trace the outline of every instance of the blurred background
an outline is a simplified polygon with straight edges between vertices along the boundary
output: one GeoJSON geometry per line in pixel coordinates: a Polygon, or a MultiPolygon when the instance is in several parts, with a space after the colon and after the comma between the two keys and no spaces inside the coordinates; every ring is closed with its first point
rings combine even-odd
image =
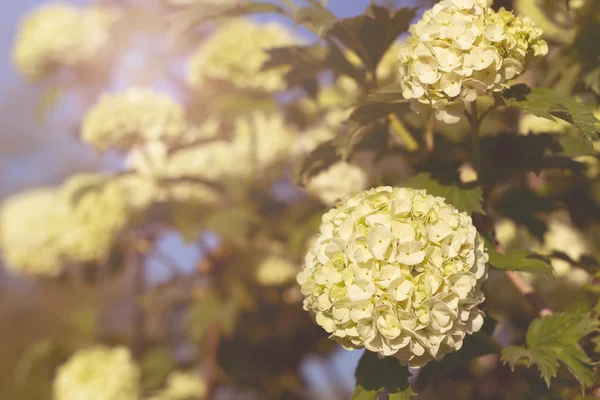
{"type": "MultiPolygon", "coordinates": [[[[28,13],[52,2],[37,0],[9,1],[0,5],[0,52],[3,56],[0,62],[0,201],[11,195],[36,187],[59,185],[72,175],[122,169],[124,156],[113,152],[99,153],[79,139],[82,116],[103,92],[117,92],[136,85],[157,89],[183,101],[188,94],[181,86],[186,74],[186,59],[200,41],[200,36],[188,35],[175,36],[167,16],[171,6],[159,0],[70,1],[64,2],[80,8],[105,5],[119,9],[121,23],[111,33],[110,45],[100,56],[94,69],[79,76],[63,74],[32,82],[27,80],[16,68],[11,59],[20,24],[28,13]]],[[[54,369],[74,348],[65,349],[64,342],[81,346],[90,341],[90,336],[101,337],[104,342],[118,341],[113,335],[128,334],[130,322],[136,318],[136,307],[127,287],[118,279],[100,282],[72,276],[50,280],[32,279],[1,268],[0,276],[0,399],[49,399],[54,369]]],[[[307,381],[312,398],[342,398],[354,389],[353,373],[361,352],[347,352],[339,348],[301,357],[300,368],[301,377],[307,381]]],[[[148,259],[146,271],[149,290],[171,282],[174,274],[193,277],[205,256],[198,247],[186,244],[177,233],[168,233],[161,236],[158,246],[171,257],[178,270],[173,272],[154,259],[148,259]]],[[[341,18],[359,15],[370,4],[368,0],[330,0],[327,7],[341,18]]],[[[253,18],[261,24],[275,19],[303,40],[314,40],[316,35],[274,14],[253,18]]],[[[186,343],[172,348],[174,358],[182,351],[180,358],[186,359],[186,343]]],[[[206,237],[209,246],[217,246],[218,239],[215,235],[206,237]]],[[[150,353],[150,359],[162,360],[161,349],[150,353]]],[[[264,360],[259,356],[253,362],[268,364],[272,360],[264,353],[264,360]]],[[[162,371],[154,371],[160,381],[162,371]]]]}

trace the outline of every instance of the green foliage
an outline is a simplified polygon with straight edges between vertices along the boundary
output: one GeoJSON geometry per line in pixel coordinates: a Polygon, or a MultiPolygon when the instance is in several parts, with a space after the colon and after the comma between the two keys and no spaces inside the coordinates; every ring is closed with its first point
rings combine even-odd
{"type": "Polygon", "coordinates": [[[369,92],[364,102],[357,106],[353,111],[350,117],[351,120],[361,125],[370,124],[392,113],[406,113],[409,109],[408,101],[401,96],[401,89],[399,84],[392,84],[369,92]]]}
{"type": "Polygon", "coordinates": [[[215,295],[208,295],[194,301],[188,313],[188,322],[190,327],[189,332],[192,339],[197,342],[201,343],[209,327],[213,324],[218,324],[226,335],[230,335],[233,331],[237,318],[237,307],[233,301],[224,301],[215,295]]]}
{"type": "Polygon", "coordinates": [[[84,335],[93,335],[95,331],[96,327],[96,319],[97,311],[95,307],[91,306],[86,306],[77,309],[72,312],[69,316],[69,322],[72,327],[84,335]]]}
{"type": "Polygon", "coordinates": [[[402,33],[408,30],[409,24],[415,15],[415,9],[403,8],[391,13],[387,8],[371,4],[364,14],[357,17],[339,20],[335,22],[328,31],[328,35],[337,39],[358,55],[370,71],[375,71],[382,56],[395,39],[402,33]]]}
{"type": "Polygon", "coordinates": [[[204,221],[204,226],[206,230],[214,233],[224,239],[240,244],[244,243],[249,233],[257,222],[257,217],[253,210],[244,206],[232,207],[218,210],[208,216],[204,221]]]}
{"type": "Polygon", "coordinates": [[[552,315],[537,319],[530,324],[526,336],[526,346],[510,346],[505,348],[502,353],[503,362],[510,365],[513,370],[516,365],[522,364],[528,366],[536,364],[541,376],[549,387],[551,379],[556,376],[559,365],[564,365],[579,382],[582,388],[589,387],[594,383],[595,377],[593,362],[580,346],[579,342],[586,336],[600,328],[600,321],[585,312],[573,312],[552,315]]]}
{"type": "Polygon", "coordinates": [[[509,106],[537,116],[553,121],[557,118],[567,121],[576,127],[581,134],[584,140],[590,143],[594,140],[598,140],[598,129],[595,124],[599,123],[590,110],[582,103],[572,98],[563,96],[551,89],[545,88],[530,88],[524,84],[519,84],[513,86],[508,90],[503,93],[504,102],[509,106]]]}
{"type": "Polygon", "coordinates": [[[480,186],[470,187],[465,187],[458,184],[448,185],[442,184],[435,180],[427,173],[420,173],[410,178],[409,180],[402,182],[403,186],[419,189],[424,189],[431,195],[442,197],[450,204],[454,205],[458,210],[466,212],[470,214],[474,213],[485,214],[485,211],[482,207],[482,190],[480,186]]]}
{"type": "Polygon", "coordinates": [[[414,393],[409,384],[408,379],[411,375],[407,367],[401,365],[397,359],[389,357],[381,359],[374,353],[365,350],[358,364],[355,374],[357,386],[350,400],[377,400],[382,392],[388,393],[390,399],[399,400],[409,400],[414,393]]]}
{"type": "Polygon", "coordinates": [[[505,253],[500,253],[490,241],[486,239],[486,247],[489,257],[489,263],[494,267],[498,269],[510,271],[521,271],[525,272],[547,274],[551,275],[553,272],[552,266],[547,259],[530,251],[524,250],[510,250],[505,253]]]}

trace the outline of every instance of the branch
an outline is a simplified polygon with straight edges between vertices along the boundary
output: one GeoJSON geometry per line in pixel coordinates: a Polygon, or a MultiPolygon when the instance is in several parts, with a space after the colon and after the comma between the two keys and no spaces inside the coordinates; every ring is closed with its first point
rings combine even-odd
{"type": "Polygon", "coordinates": [[[134,304],[134,312],[132,320],[133,325],[132,342],[132,351],[135,359],[139,360],[141,358],[145,345],[145,336],[144,332],[145,324],[145,316],[143,308],[139,304],[139,297],[145,292],[145,282],[143,257],[135,250],[130,250],[128,253],[128,264],[133,268],[132,279],[132,292],[134,304]]]}
{"type": "Polygon", "coordinates": [[[552,315],[552,311],[545,303],[545,302],[523,278],[519,272],[513,271],[505,271],[505,274],[508,278],[513,284],[519,293],[525,298],[540,317],[552,315]]]}
{"type": "Polygon", "coordinates": [[[217,384],[219,364],[218,363],[218,353],[221,337],[221,328],[219,323],[214,323],[209,326],[205,337],[204,346],[204,362],[203,366],[204,372],[204,377],[207,388],[207,399],[213,398],[217,384]]]}

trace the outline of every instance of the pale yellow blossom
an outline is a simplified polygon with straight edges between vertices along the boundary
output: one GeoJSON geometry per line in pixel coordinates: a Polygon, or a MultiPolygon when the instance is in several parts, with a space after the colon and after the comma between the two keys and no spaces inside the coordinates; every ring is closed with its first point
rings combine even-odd
{"type": "Polygon", "coordinates": [[[140,143],[155,140],[162,140],[170,142],[181,142],[192,141],[194,137],[189,138],[190,134],[200,134],[195,130],[190,130],[187,124],[183,107],[170,97],[144,88],[133,87],[123,92],[116,94],[104,94],[94,106],[85,114],[82,127],[82,139],[96,149],[102,151],[113,148],[125,151],[140,143]]]}
{"type": "Polygon", "coordinates": [[[219,26],[214,34],[203,42],[190,59],[188,67],[188,83],[197,90],[202,90],[207,80],[221,80],[226,81],[238,88],[272,92],[285,89],[284,73],[288,70],[284,67],[265,71],[261,70],[264,64],[269,58],[267,50],[277,47],[289,46],[299,42],[288,29],[277,23],[258,24],[249,20],[240,19],[231,21],[219,26]]]}
{"type": "Polygon", "coordinates": [[[140,371],[130,354],[129,350],[123,347],[110,348],[102,346],[97,346],[78,351],[64,364],[59,367],[53,383],[54,400],[138,400],[141,393],[139,385],[140,371]]]}
{"type": "Polygon", "coordinates": [[[447,353],[460,349],[465,335],[478,331],[483,323],[483,312],[476,306],[485,300],[479,286],[487,277],[487,253],[470,217],[449,205],[441,198],[430,196],[425,191],[403,188],[380,187],[350,195],[324,215],[318,238],[306,256],[304,269],[296,277],[305,298],[303,307],[314,314],[318,324],[347,349],[365,348],[384,356],[392,356],[413,367],[420,367],[432,360],[439,360],[447,353]]]}
{"type": "Polygon", "coordinates": [[[84,8],[78,9],[66,3],[57,2],[42,5],[25,16],[20,23],[12,55],[13,60],[20,73],[30,80],[34,81],[47,78],[62,67],[78,68],[92,62],[108,45],[110,41],[110,26],[115,21],[116,15],[114,11],[107,8],[97,7],[84,8]]]}
{"type": "Polygon", "coordinates": [[[437,119],[449,124],[458,122],[464,111],[465,103],[476,101],[477,97],[505,90],[510,80],[516,78],[523,72],[530,57],[545,55],[548,50],[546,42],[541,39],[542,31],[536,27],[530,19],[518,17],[503,9],[496,13],[490,6],[492,0],[442,0],[424,14],[421,20],[409,28],[411,35],[404,43],[400,51],[400,81],[405,99],[410,99],[414,110],[418,112],[429,107],[433,108],[437,119]]]}

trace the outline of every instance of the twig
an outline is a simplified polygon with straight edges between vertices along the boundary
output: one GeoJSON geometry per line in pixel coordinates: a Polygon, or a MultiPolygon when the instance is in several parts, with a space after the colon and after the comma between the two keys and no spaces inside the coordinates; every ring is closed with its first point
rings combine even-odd
{"type": "Polygon", "coordinates": [[[513,271],[505,271],[505,274],[515,287],[520,294],[526,298],[526,299],[539,316],[542,317],[548,316],[553,314],[552,310],[546,305],[544,301],[535,291],[523,278],[519,272],[513,271]]]}
{"type": "Polygon", "coordinates": [[[218,371],[219,367],[218,362],[218,353],[221,337],[221,328],[218,322],[210,325],[207,330],[204,343],[204,361],[203,365],[204,371],[204,376],[207,388],[207,399],[211,399],[217,386],[218,371]]]}
{"type": "Polygon", "coordinates": [[[145,283],[143,258],[136,250],[130,250],[128,253],[128,264],[133,267],[132,281],[132,291],[134,306],[134,312],[132,320],[133,325],[132,342],[132,351],[135,358],[139,360],[142,355],[145,345],[145,337],[144,333],[145,321],[145,314],[143,309],[139,304],[139,297],[145,292],[145,283]]]}
{"type": "Polygon", "coordinates": [[[473,163],[478,176],[478,182],[483,182],[483,177],[481,156],[480,145],[480,136],[479,132],[480,122],[478,114],[477,105],[476,100],[471,103],[471,112],[467,113],[471,127],[472,153],[473,159],[473,163]]]}

